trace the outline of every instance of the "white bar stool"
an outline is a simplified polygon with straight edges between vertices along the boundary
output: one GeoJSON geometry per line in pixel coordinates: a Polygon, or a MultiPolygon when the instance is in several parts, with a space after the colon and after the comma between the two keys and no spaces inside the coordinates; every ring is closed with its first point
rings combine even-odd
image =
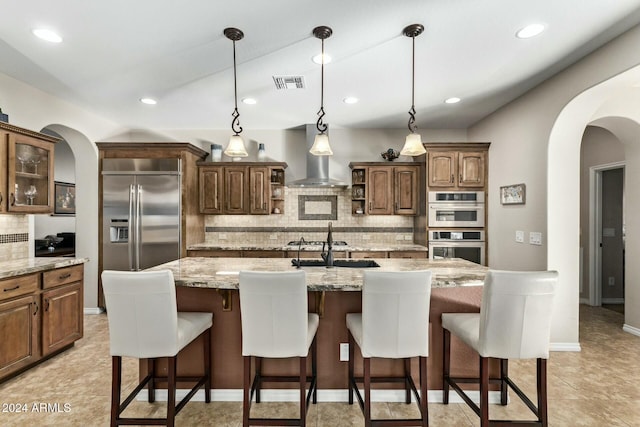
{"type": "Polygon", "coordinates": [[[305,426],[308,405],[312,397],[314,405],[317,401],[317,372],[316,363],[317,349],[315,336],[319,323],[319,315],[308,312],[308,301],[305,271],[279,272],[240,271],[239,276],[239,285],[242,337],[242,351],[244,366],[243,426],[255,425],[268,426],[287,426],[294,425],[305,426]],[[256,403],[260,403],[260,391],[263,382],[298,382],[300,391],[300,418],[250,418],[250,412],[254,391],[256,396],[256,403]],[[299,358],[299,376],[288,376],[262,375],[262,358],[293,358],[299,358]],[[312,375],[307,377],[307,355],[311,352],[312,375]],[[255,376],[251,379],[251,360],[256,357],[255,376]],[[308,395],[306,393],[306,382],[310,383],[308,395]]]}
{"type": "Polygon", "coordinates": [[[547,360],[549,356],[550,331],[554,289],[558,281],[558,273],[554,271],[529,272],[489,271],[485,279],[480,313],[442,313],[442,325],[444,329],[443,352],[443,403],[447,404],[450,385],[476,413],[481,418],[481,427],[493,425],[533,425],[548,426],[547,401],[547,360]],[[537,417],[537,421],[523,421],[489,420],[488,391],[489,383],[499,383],[501,392],[501,405],[507,405],[507,391],[510,386],[537,417]],[[480,355],[480,378],[458,378],[450,376],[450,339],[452,333],[480,355]],[[537,408],[508,376],[508,359],[537,359],[537,408]],[[476,405],[458,384],[460,383],[479,383],[480,393],[480,406],[476,405]],[[489,358],[500,359],[500,378],[489,378],[489,358]]]}
{"type": "Polygon", "coordinates": [[[126,425],[166,425],[171,427],[175,425],[175,417],[200,387],[204,386],[206,402],[210,402],[210,394],[211,382],[210,377],[211,363],[210,350],[212,319],[212,313],[186,312],[177,312],[175,283],[172,272],[167,270],[132,272],[104,270],[102,274],[102,281],[108,318],[110,342],[110,352],[112,356],[112,383],[111,426],[126,425]],[[160,380],[166,380],[168,385],[167,418],[121,418],[122,413],[140,391],[148,384],[149,402],[155,402],[155,383],[160,380]],[[201,335],[204,337],[204,374],[199,377],[176,377],[176,357],[179,351],[201,335]],[[120,404],[122,356],[149,359],[148,374],[124,401],[120,404]],[[176,405],[176,381],[197,382],[189,393],[176,405]],[[154,371],[156,358],[168,358],[168,372],[166,377],[156,376],[154,371]]]}
{"type": "Polygon", "coordinates": [[[428,426],[427,389],[427,361],[429,346],[429,316],[432,273],[427,271],[387,272],[364,271],[363,275],[362,306],[362,313],[350,313],[346,315],[346,322],[349,333],[349,404],[353,404],[354,390],[364,416],[366,427],[382,425],[389,426],[428,426]],[[411,404],[411,391],[413,391],[421,413],[421,419],[393,419],[371,420],[371,382],[378,383],[405,382],[405,403],[411,404]],[[370,377],[370,358],[404,359],[404,377],[370,377]],[[419,395],[412,377],[410,361],[411,357],[419,357],[420,381],[421,390],[419,395]],[[363,359],[363,377],[354,377],[355,342],[359,346],[363,359]],[[364,383],[364,400],[357,387],[357,383],[364,383]]]}

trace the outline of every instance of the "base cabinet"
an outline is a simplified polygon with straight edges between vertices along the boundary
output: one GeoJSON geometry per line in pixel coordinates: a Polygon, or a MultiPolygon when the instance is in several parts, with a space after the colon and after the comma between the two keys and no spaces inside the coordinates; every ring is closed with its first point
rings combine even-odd
{"type": "Polygon", "coordinates": [[[83,335],[83,264],[61,268],[0,280],[0,381],[37,363],[47,357],[71,345],[83,335]]]}

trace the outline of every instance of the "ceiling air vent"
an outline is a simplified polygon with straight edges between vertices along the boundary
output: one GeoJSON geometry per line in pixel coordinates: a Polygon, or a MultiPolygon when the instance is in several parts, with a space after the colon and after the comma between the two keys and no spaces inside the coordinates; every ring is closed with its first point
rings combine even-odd
{"type": "Polygon", "coordinates": [[[305,89],[304,80],[304,76],[273,76],[273,78],[275,85],[278,90],[289,89],[305,89]]]}

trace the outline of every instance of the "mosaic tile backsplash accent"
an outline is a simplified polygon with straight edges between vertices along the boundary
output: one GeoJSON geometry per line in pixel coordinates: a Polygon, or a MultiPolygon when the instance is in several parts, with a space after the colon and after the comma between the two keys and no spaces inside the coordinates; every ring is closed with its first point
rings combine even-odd
{"type": "Polygon", "coordinates": [[[0,215],[0,261],[8,261],[28,257],[29,251],[29,234],[28,236],[29,226],[27,215],[0,215]]]}
{"type": "Polygon", "coordinates": [[[345,240],[350,244],[392,244],[413,242],[413,217],[397,215],[351,215],[351,189],[311,188],[285,188],[285,205],[283,213],[267,215],[210,215],[205,217],[205,243],[216,244],[233,244],[238,242],[253,244],[285,244],[289,241],[298,239],[302,236],[307,240],[326,240],[328,220],[299,219],[299,199],[309,199],[301,196],[337,196],[337,219],[331,220],[333,228],[333,240],[345,240]]]}

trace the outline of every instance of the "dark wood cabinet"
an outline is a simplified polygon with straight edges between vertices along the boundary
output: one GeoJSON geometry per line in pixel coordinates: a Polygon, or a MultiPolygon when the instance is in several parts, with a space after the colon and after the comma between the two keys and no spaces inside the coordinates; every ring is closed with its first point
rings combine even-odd
{"type": "Polygon", "coordinates": [[[387,215],[416,215],[418,211],[420,166],[412,162],[400,162],[396,163],[380,162],[361,162],[357,163],[351,162],[350,166],[352,170],[352,214],[387,215]]]}
{"type": "Polygon", "coordinates": [[[200,212],[206,214],[251,214],[255,215],[282,214],[284,210],[284,170],[287,165],[281,162],[249,162],[241,164],[233,162],[198,162],[199,176],[199,200],[200,212]]]}
{"type": "MultiPolygon", "coordinates": [[[[0,341],[0,379],[5,377],[30,365],[40,359],[40,329],[39,296],[36,292],[8,300],[0,300],[0,333],[3,337],[0,341]]],[[[10,279],[0,283],[5,284],[14,280],[10,279]]]]}
{"type": "Polygon", "coordinates": [[[54,203],[54,182],[53,178],[54,158],[54,145],[59,139],[0,122],[0,212],[33,214],[42,213],[53,213],[54,203]]]}
{"type": "Polygon", "coordinates": [[[483,189],[486,184],[488,143],[431,143],[425,145],[427,152],[427,163],[428,179],[427,184],[429,188],[448,189],[452,190],[474,188],[483,189]]]}

